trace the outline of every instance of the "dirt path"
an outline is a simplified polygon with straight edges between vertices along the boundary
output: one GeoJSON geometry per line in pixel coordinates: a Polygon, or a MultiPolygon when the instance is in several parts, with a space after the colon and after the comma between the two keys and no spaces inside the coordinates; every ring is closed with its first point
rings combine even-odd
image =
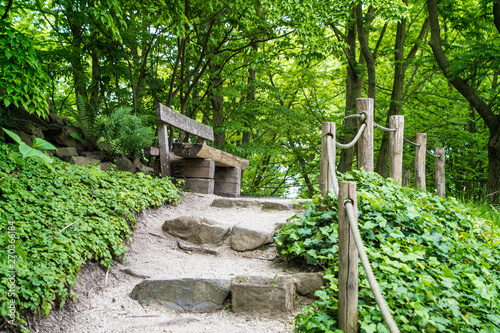
{"type": "MultiPolygon", "coordinates": [[[[267,228],[271,225],[285,223],[286,219],[294,215],[295,211],[263,211],[261,207],[249,207],[217,208],[211,206],[213,200],[219,197],[211,195],[185,194],[183,201],[178,206],[167,206],[141,214],[137,219],[138,223],[132,243],[127,254],[128,264],[115,263],[107,273],[94,264],[83,267],[76,286],[77,301],[73,304],[68,304],[63,310],[53,311],[49,317],[39,321],[33,332],[173,332],[177,333],[218,332],[292,332],[294,313],[271,317],[236,314],[231,311],[229,301],[222,310],[211,313],[182,312],[169,310],[159,305],[143,305],[129,297],[130,291],[143,279],[127,274],[124,270],[156,279],[161,278],[231,278],[238,275],[261,275],[266,276],[285,275],[293,272],[289,271],[285,272],[282,266],[266,258],[273,258],[277,255],[274,247],[264,247],[259,250],[240,252],[233,251],[227,243],[216,249],[220,255],[187,252],[180,249],[177,243],[178,239],[162,231],[162,226],[165,220],[187,215],[203,216],[231,226],[243,221],[267,228]]],[[[296,311],[301,307],[302,298],[296,306],[296,311]]]]}

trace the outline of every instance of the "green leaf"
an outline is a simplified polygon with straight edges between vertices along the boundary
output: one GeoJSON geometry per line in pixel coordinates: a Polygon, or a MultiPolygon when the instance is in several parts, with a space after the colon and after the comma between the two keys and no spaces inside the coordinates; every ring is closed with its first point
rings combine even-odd
{"type": "Polygon", "coordinates": [[[48,142],[40,138],[35,138],[33,144],[33,148],[39,149],[52,150],[57,150],[57,148],[55,146],[48,142]]]}
{"type": "Polygon", "coordinates": [[[21,145],[23,142],[19,136],[15,133],[8,130],[2,127],[2,130],[8,135],[16,142],[21,145]]]}

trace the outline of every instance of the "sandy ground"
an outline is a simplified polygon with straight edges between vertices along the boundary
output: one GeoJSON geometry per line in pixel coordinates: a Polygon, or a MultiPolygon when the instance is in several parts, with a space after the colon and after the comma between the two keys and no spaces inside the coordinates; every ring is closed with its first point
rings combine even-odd
{"type": "Polygon", "coordinates": [[[174,206],[165,206],[155,210],[149,210],[137,216],[137,223],[134,236],[127,255],[127,262],[122,263],[114,262],[107,273],[96,264],[88,264],[82,268],[75,290],[77,297],[76,302],[67,305],[61,310],[53,311],[48,317],[37,320],[32,332],[173,332],[177,333],[226,332],[293,332],[293,317],[304,303],[305,299],[298,299],[295,313],[272,317],[243,315],[231,313],[229,301],[223,310],[212,313],[199,313],[171,311],[159,305],[143,305],[128,297],[134,286],[143,280],[120,271],[126,268],[153,279],[162,278],[185,278],[192,277],[219,278],[231,278],[238,275],[284,275],[295,272],[277,262],[263,259],[276,257],[275,247],[270,247],[241,253],[233,251],[227,243],[218,248],[219,255],[184,252],[177,247],[177,239],[163,232],[161,228],[165,220],[185,215],[205,216],[222,224],[234,225],[242,221],[250,221],[257,226],[267,229],[276,225],[285,223],[288,218],[294,215],[294,211],[262,211],[259,207],[241,208],[216,208],[209,206],[216,196],[186,193],[181,204],[174,206]]]}

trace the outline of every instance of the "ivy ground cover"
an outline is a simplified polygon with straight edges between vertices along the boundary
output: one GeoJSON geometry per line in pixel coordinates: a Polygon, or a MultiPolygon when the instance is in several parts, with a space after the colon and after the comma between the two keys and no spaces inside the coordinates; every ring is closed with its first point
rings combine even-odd
{"type": "Polygon", "coordinates": [[[151,206],[159,206],[167,202],[176,203],[179,199],[179,192],[169,180],[154,178],[139,173],[135,175],[125,172],[115,172],[103,171],[97,166],[86,167],[70,165],[55,159],[52,171],[38,161],[29,161],[20,171],[8,156],[12,152],[8,145],[0,143],[0,225],[2,232],[0,239],[0,313],[4,320],[0,324],[21,327],[27,313],[39,313],[48,314],[54,306],[62,305],[71,294],[70,287],[75,285],[75,279],[82,264],[89,260],[97,261],[107,268],[113,258],[123,256],[126,251],[125,241],[131,236],[135,223],[134,214],[151,206]]]}
{"type": "MultiPolygon", "coordinates": [[[[343,180],[356,181],[358,189],[359,228],[376,277],[397,324],[402,332],[500,332],[500,255],[499,232],[491,222],[471,215],[467,209],[453,198],[442,199],[429,193],[402,187],[373,173],[354,171],[343,176],[343,180]]],[[[279,230],[275,238],[279,253],[285,260],[314,268],[325,269],[325,278],[331,282],[315,294],[320,298],[310,306],[303,308],[303,313],[295,318],[297,332],[336,332],[338,304],[337,295],[338,262],[337,229],[337,201],[328,197],[326,208],[317,202],[310,205],[305,213],[295,216],[293,223],[286,225],[279,230]]],[[[369,287],[363,268],[360,264],[358,318],[361,332],[388,332],[369,287]]]]}

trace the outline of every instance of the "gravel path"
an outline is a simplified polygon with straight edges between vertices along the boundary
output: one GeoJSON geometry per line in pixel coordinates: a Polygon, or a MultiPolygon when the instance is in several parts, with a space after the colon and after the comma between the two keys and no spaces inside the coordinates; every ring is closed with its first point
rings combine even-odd
{"type": "MultiPolygon", "coordinates": [[[[274,276],[278,274],[285,275],[293,272],[270,260],[276,256],[275,247],[269,247],[253,251],[241,252],[232,251],[227,243],[218,248],[219,256],[182,251],[177,244],[178,239],[163,232],[162,227],[164,220],[186,215],[203,216],[231,226],[243,221],[251,221],[254,225],[264,228],[268,228],[285,223],[288,218],[296,213],[292,211],[264,211],[259,207],[251,207],[215,208],[210,205],[217,196],[186,193],[182,202],[176,206],[166,206],[139,214],[134,237],[127,254],[128,263],[113,263],[112,267],[107,273],[96,265],[90,264],[83,267],[75,289],[77,295],[75,303],[69,304],[63,309],[54,311],[46,318],[38,320],[33,332],[173,332],[177,333],[226,332],[293,332],[293,317],[304,303],[304,299],[299,299],[296,305],[296,311],[287,315],[268,317],[263,316],[257,317],[232,313],[228,302],[223,310],[212,313],[199,313],[172,311],[158,305],[142,305],[129,297],[130,292],[142,279],[123,272],[124,270],[153,278],[231,278],[238,275],[259,275],[274,276]]],[[[286,201],[274,200],[272,201],[286,203],[286,201]]]]}

